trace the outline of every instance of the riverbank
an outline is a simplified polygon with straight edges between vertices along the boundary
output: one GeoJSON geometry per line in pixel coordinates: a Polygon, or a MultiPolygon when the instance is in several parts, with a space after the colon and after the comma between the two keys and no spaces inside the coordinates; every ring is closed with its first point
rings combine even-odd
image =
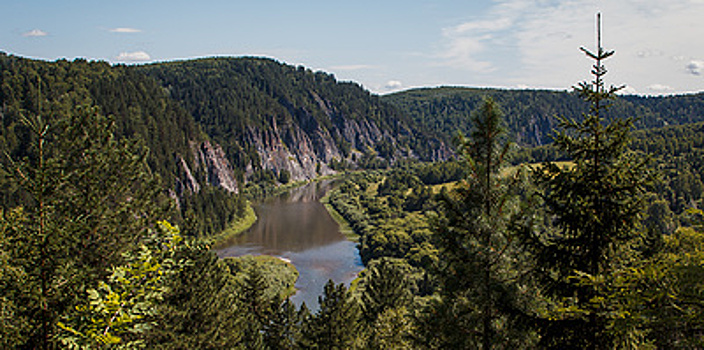
{"type": "Polygon", "coordinates": [[[292,264],[299,271],[299,277],[294,287],[299,291],[291,297],[295,306],[305,303],[310,310],[317,308],[317,300],[328,280],[348,284],[363,268],[360,256],[355,243],[340,233],[340,225],[320,201],[330,189],[337,185],[329,179],[310,183],[305,186],[293,189],[287,194],[267,198],[260,202],[253,203],[258,218],[257,222],[245,232],[226,241],[214,249],[219,258],[250,256],[270,256],[279,261],[292,264]]]}
{"type": "Polygon", "coordinates": [[[346,238],[348,240],[356,243],[359,242],[360,236],[356,233],[354,231],[350,223],[331,205],[329,201],[330,193],[335,189],[328,191],[320,201],[333,219],[340,227],[340,231],[346,238]]]}
{"type": "Polygon", "coordinates": [[[213,246],[216,247],[220,246],[222,242],[226,242],[231,239],[243,233],[251,227],[257,220],[257,216],[251,203],[248,201],[245,211],[245,215],[236,221],[231,223],[226,229],[216,235],[213,236],[208,239],[213,246]]]}

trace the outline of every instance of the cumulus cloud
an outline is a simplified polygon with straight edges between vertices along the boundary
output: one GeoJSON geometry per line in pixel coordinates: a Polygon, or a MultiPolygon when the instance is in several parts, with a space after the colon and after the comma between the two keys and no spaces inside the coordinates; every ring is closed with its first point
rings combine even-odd
{"type": "Polygon", "coordinates": [[[142,32],[142,30],[134,28],[124,27],[117,27],[119,28],[114,28],[109,30],[110,32],[115,33],[138,33],[142,32]]]}
{"type": "Polygon", "coordinates": [[[385,84],[385,88],[388,90],[400,89],[403,85],[402,82],[395,80],[390,80],[385,84]]]}
{"type": "Polygon", "coordinates": [[[117,61],[126,62],[140,62],[149,61],[151,58],[149,54],[143,51],[137,51],[135,52],[123,52],[119,54],[116,58],[117,61]]]}
{"type": "Polygon", "coordinates": [[[33,29],[33,30],[26,32],[22,34],[25,37],[43,37],[48,35],[48,33],[39,29],[33,29]]]}
{"type": "Polygon", "coordinates": [[[686,69],[690,74],[698,76],[702,75],[704,72],[704,61],[696,60],[692,60],[686,65],[686,69]]]}

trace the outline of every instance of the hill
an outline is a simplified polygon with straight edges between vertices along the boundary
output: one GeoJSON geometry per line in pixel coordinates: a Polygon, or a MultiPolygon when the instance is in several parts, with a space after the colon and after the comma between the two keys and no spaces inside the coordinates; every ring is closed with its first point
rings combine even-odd
{"type": "MultiPolygon", "coordinates": [[[[468,132],[471,127],[468,117],[486,96],[494,98],[503,109],[510,136],[525,149],[550,143],[556,115],[579,119],[588,106],[572,93],[553,91],[482,89],[445,87],[411,90],[383,96],[373,95],[354,82],[338,82],[333,75],[264,58],[212,58],[131,66],[77,60],[39,61],[0,53],[0,115],[2,122],[0,145],[5,153],[16,159],[26,156],[28,139],[20,122],[21,116],[42,114],[50,121],[68,113],[77,106],[97,107],[114,121],[116,137],[140,141],[148,150],[148,167],[159,175],[166,190],[177,204],[176,220],[199,234],[212,234],[222,230],[244,213],[243,187],[249,186],[251,192],[295,180],[306,180],[347,168],[384,168],[406,158],[424,161],[442,160],[452,156],[451,139],[457,131],[468,132]]],[[[634,116],[639,130],[704,122],[704,94],[666,97],[623,96],[614,101],[609,116],[634,116]]],[[[530,160],[551,152],[545,148],[538,148],[521,156],[530,160]]],[[[683,203],[698,199],[673,194],[673,201],[683,203]]],[[[3,195],[4,205],[11,206],[11,196],[3,195]]],[[[678,194],[692,191],[675,190],[678,194]]]]}
{"type": "MultiPolygon", "coordinates": [[[[552,142],[550,136],[556,125],[554,116],[558,115],[578,120],[588,109],[588,105],[574,93],[562,91],[534,90],[511,90],[447,87],[410,90],[383,96],[382,100],[395,106],[411,118],[421,128],[449,142],[458,130],[467,134],[471,128],[468,116],[475,111],[485,97],[492,97],[503,110],[510,137],[521,146],[539,146],[552,142]]],[[[657,97],[621,96],[614,101],[606,117],[635,117],[635,128],[646,129],[704,121],[704,93],[690,95],[657,97]]]]}
{"type": "Polygon", "coordinates": [[[213,58],[149,65],[137,69],[157,79],[175,100],[189,112],[213,140],[223,147],[228,158],[235,166],[240,182],[262,170],[276,177],[285,171],[294,180],[310,179],[322,174],[328,174],[341,164],[365,168],[385,166],[399,159],[409,157],[427,161],[446,158],[450,153],[446,145],[415,127],[413,122],[395,108],[355,83],[337,81],[333,75],[284,64],[269,58],[213,58]]]}

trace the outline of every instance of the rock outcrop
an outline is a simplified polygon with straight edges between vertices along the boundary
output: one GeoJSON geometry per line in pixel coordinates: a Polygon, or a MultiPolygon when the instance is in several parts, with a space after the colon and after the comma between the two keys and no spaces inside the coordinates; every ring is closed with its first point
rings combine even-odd
{"type": "MultiPolygon", "coordinates": [[[[191,142],[191,148],[194,158],[196,171],[202,171],[205,175],[205,181],[211,185],[220,187],[232,193],[238,192],[238,188],[234,170],[227,158],[222,148],[219,144],[209,141],[204,141],[199,143],[191,142]]],[[[184,161],[183,164],[186,175],[191,173],[184,161]]],[[[195,180],[191,175],[189,179],[195,180]]]]}

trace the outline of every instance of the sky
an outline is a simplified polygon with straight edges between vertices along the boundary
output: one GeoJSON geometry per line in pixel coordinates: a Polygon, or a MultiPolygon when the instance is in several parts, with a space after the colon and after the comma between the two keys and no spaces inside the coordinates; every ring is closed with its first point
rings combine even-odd
{"type": "Polygon", "coordinates": [[[259,56],[334,74],[338,80],[357,82],[372,92],[381,94],[418,87],[455,86],[567,90],[590,77],[591,61],[580,51],[580,47],[596,50],[596,12],[602,13],[602,46],[616,54],[604,62],[609,72],[605,78],[607,84],[626,85],[625,93],[645,95],[679,94],[704,91],[704,0],[374,0],[312,0],[308,1],[278,0],[203,0],[195,1],[131,0],[113,1],[83,0],[0,0],[0,51],[13,55],[48,60],[81,58],[119,63],[137,64],[216,56],[259,56]]]}

